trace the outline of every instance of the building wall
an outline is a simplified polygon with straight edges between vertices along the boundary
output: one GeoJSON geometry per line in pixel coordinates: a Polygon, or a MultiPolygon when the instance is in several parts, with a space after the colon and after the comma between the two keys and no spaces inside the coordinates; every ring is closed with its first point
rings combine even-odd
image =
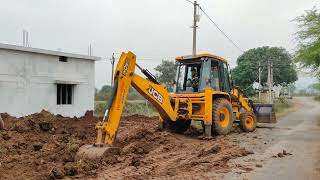
{"type": "Polygon", "coordinates": [[[59,56],[48,55],[28,52],[0,49],[0,112],[6,112],[15,116],[22,116],[38,112],[44,109],[56,114],[60,114],[64,116],[82,116],[88,110],[94,110],[94,69],[95,69],[93,60],[86,60],[82,59],[68,58],[68,62],[59,62],[59,56]],[[58,81],[78,82],[74,87],[73,105],[57,105],[57,92],[56,82],[58,81]]]}

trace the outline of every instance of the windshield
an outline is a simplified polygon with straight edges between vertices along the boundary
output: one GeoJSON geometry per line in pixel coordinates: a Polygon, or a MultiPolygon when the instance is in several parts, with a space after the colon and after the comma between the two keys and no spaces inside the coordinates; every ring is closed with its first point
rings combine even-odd
{"type": "Polygon", "coordinates": [[[177,71],[177,75],[176,80],[177,81],[176,86],[176,92],[198,92],[199,83],[201,67],[201,66],[200,62],[199,64],[179,64],[177,71]]]}

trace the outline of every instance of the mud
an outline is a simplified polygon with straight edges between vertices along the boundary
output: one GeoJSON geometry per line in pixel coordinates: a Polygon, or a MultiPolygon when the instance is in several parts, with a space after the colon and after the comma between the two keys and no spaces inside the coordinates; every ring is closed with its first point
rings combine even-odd
{"type": "Polygon", "coordinates": [[[20,118],[16,118],[6,114],[1,114],[5,124],[5,130],[0,131],[0,179],[53,179],[72,178],[89,179],[93,178],[120,179],[172,179],[197,178],[210,179],[214,178],[216,174],[229,172],[233,168],[240,168],[228,166],[228,160],[252,154],[234,142],[227,136],[221,136],[208,140],[200,140],[198,137],[199,134],[194,128],[182,135],[158,129],[158,117],[151,118],[137,115],[122,118],[115,146],[120,147],[120,152],[116,154],[109,154],[97,161],[79,160],[75,161],[75,155],[80,146],[94,142],[96,133],[95,130],[95,124],[100,119],[92,116],[92,112],[88,112],[84,117],[78,118],[68,118],[42,111],[42,112],[20,118]]]}

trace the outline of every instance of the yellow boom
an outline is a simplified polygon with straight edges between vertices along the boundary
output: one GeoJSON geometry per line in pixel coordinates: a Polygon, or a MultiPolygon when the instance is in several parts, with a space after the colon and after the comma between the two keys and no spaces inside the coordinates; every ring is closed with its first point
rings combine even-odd
{"type": "Polygon", "coordinates": [[[155,107],[158,111],[162,119],[170,119],[175,121],[177,116],[170,104],[170,98],[166,86],[155,83],[142,77],[135,73],[136,61],[136,56],[131,52],[126,53],[122,53],[115,71],[114,79],[115,81],[115,92],[109,111],[106,113],[104,118],[106,121],[97,124],[98,133],[96,145],[100,145],[107,144],[112,145],[118,129],[123,109],[128,93],[129,89],[131,85],[155,107]],[[105,137],[102,136],[105,134],[105,137]]]}

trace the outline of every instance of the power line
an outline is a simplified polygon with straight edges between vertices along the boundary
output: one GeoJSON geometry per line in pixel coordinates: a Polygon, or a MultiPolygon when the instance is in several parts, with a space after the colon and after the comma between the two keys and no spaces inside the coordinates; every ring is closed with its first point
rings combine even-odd
{"type": "MultiPolygon", "coordinates": [[[[231,43],[236,47],[239,51],[244,52],[229,36],[219,27],[217,23],[213,21],[213,20],[202,8],[198,3],[197,5],[198,7],[205,15],[213,24],[229,41],[231,43]]],[[[194,4],[195,3],[190,0],[184,0],[186,1],[194,5],[194,4]]]]}
{"type": "Polygon", "coordinates": [[[192,4],[195,4],[193,2],[189,0],[184,0],[192,4]]]}
{"type": "Polygon", "coordinates": [[[203,10],[201,6],[199,6],[200,9],[205,15],[213,24],[229,41],[230,42],[236,47],[239,51],[244,52],[229,36],[219,27],[217,23],[215,23],[211,17],[203,10]]]}

